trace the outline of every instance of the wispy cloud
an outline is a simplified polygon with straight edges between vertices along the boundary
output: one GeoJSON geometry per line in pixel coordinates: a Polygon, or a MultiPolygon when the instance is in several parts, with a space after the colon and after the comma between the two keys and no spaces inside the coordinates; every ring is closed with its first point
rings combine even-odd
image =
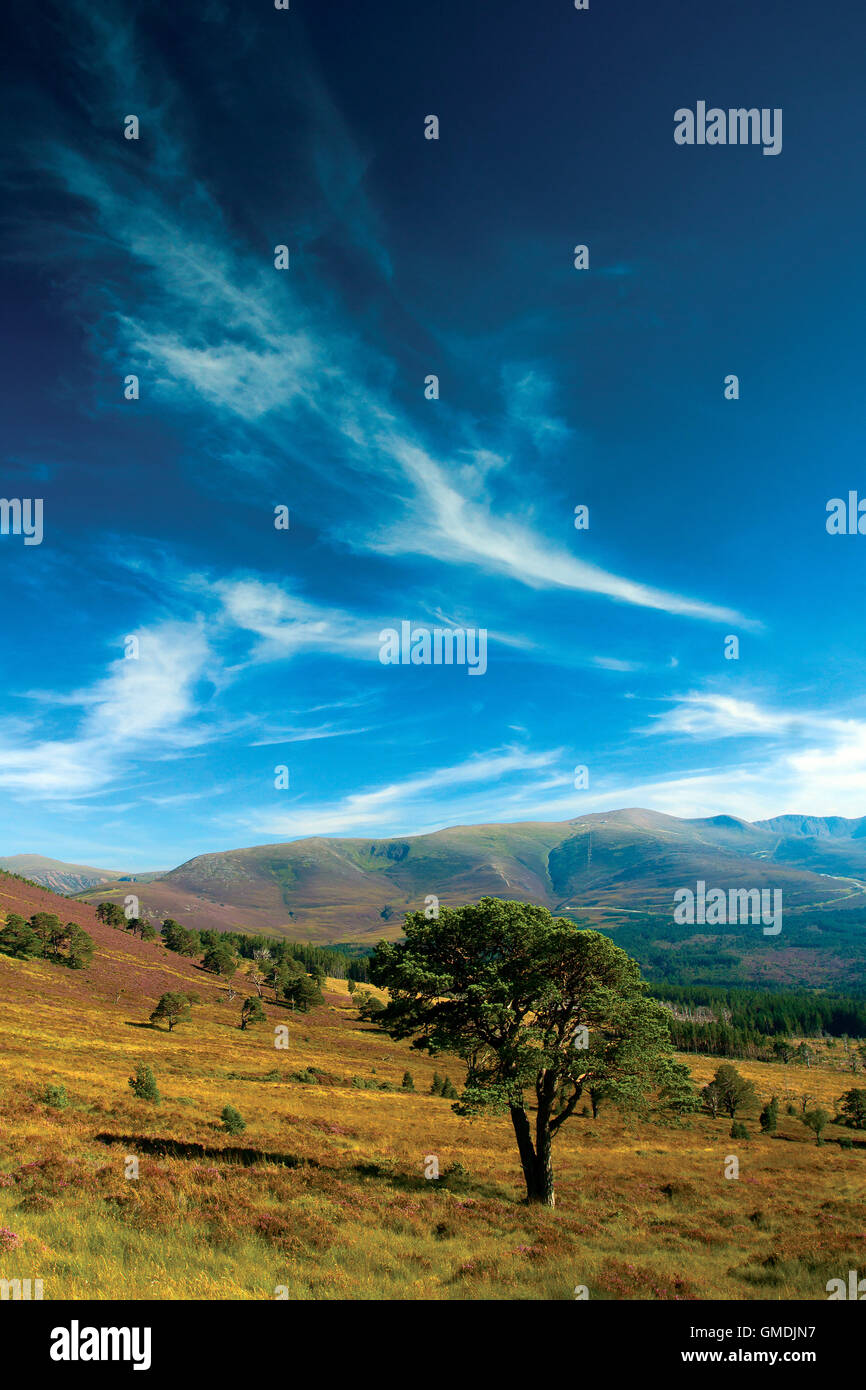
{"type": "MultiPolygon", "coordinates": [[[[46,172],[88,209],[87,234],[94,244],[94,220],[104,245],[123,252],[144,276],[137,305],[126,302],[119,283],[113,290],[113,328],[126,363],[136,362],[151,391],[174,399],[180,409],[189,409],[191,396],[252,432],[229,448],[227,456],[248,460],[260,452],[263,431],[271,447],[286,448],[289,421],[293,438],[301,428],[339,451],[344,485],[352,486],[362,506],[375,479],[391,496],[396,519],[388,528],[365,527],[332,534],[342,543],[383,556],[406,555],[477,568],[531,588],[572,590],[681,617],[745,625],[746,619],[730,607],[655,587],[607,569],[550,542],[549,535],[535,529],[519,493],[503,508],[484,493],[490,460],[498,457],[495,440],[479,447],[475,422],[454,411],[440,415],[440,432],[450,435],[444,447],[432,448],[389,390],[397,366],[347,330],[339,307],[310,282],[273,270],[269,247],[246,248],[228,233],[223,213],[209,190],[192,176],[175,129],[166,166],[149,164],[145,182],[114,158],[100,164],[62,146],[46,147],[46,172]]],[[[554,385],[540,368],[520,364],[503,368],[509,428],[523,428],[540,449],[563,440],[568,428],[552,409],[554,385]]],[[[324,196],[333,208],[355,207],[365,168],[327,98],[318,88],[315,106],[322,129],[316,168],[324,196]]],[[[115,36],[106,53],[118,82],[133,62],[134,45],[115,36]]],[[[375,217],[367,209],[364,248],[386,270],[377,238],[375,217]]],[[[332,468],[328,448],[309,448],[305,460],[310,469],[332,468]]],[[[167,140],[157,108],[152,120],[159,147],[167,140]]],[[[163,78],[162,107],[171,106],[171,88],[163,78]]]]}
{"type": "Polygon", "coordinates": [[[460,817],[460,805],[464,804],[471,820],[478,819],[469,809],[478,807],[477,788],[485,788],[498,795],[509,778],[549,766],[561,757],[560,749],[534,753],[511,749],[478,754],[463,762],[348,796],[330,804],[306,806],[299,802],[288,811],[263,811],[247,823],[257,833],[293,838],[311,835],[345,834],[354,831],[380,833],[384,828],[407,833],[420,817],[426,822],[431,814],[431,798],[435,795],[437,816],[447,824],[460,817]],[[468,806],[452,796],[455,790],[471,786],[476,790],[468,806]]]}
{"type": "Polygon", "coordinates": [[[166,623],[132,633],[139,645],[139,659],[121,657],[112,663],[106,676],[89,687],[65,695],[63,703],[83,710],[75,736],[64,738],[40,738],[33,730],[23,733],[19,720],[0,729],[0,786],[27,797],[87,797],[127,776],[132,761],[148,752],[152,755],[192,748],[214,736],[196,698],[196,688],[207,673],[212,658],[200,624],[166,623]]]}

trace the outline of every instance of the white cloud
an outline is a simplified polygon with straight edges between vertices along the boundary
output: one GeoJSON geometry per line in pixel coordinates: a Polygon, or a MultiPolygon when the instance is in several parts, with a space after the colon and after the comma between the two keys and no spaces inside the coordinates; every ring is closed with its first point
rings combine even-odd
{"type": "MultiPolygon", "coordinates": [[[[604,569],[556,545],[529,523],[526,502],[521,497],[507,514],[494,508],[481,489],[491,470],[502,476],[498,451],[476,440],[473,420],[453,414],[448,417],[460,440],[449,461],[434,460],[387,390],[395,366],[343,330],[331,304],[301,307],[295,280],[274,270],[267,253],[243,251],[229,242],[224,221],[210,194],[193,179],[183,179],[176,151],[169,181],[142,186],[118,165],[96,165],[65,149],[49,153],[47,166],[77,198],[88,200],[100,219],[106,241],[122,245],[133,261],[145,268],[153,285],[142,310],[115,310],[124,360],[142,360],[155,386],[188,405],[191,388],[206,404],[266,433],[273,446],[285,450],[288,420],[295,443],[300,423],[334,438],[343,466],[343,479],[363,505],[375,484],[386,487],[400,517],[384,534],[356,526],[342,538],[346,544],[384,554],[422,555],[452,564],[473,565],[532,588],[580,591],[682,617],[755,626],[732,609],[653,587],[604,569]]],[[[565,427],[548,409],[552,385],[533,368],[506,369],[512,417],[541,444],[560,439],[565,427]]],[[[355,158],[355,175],[344,183],[326,158],[319,173],[337,208],[354,199],[363,165],[355,158]]],[[[328,449],[313,448],[306,459],[310,468],[332,467],[328,449]]],[[[334,119],[319,93],[322,119],[334,119]]]]}
{"type": "Polygon", "coordinates": [[[20,720],[0,728],[0,786],[30,798],[84,798],[123,779],[134,760],[144,755],[159,756],[167,750],[187,749],[212,737],[195,698],[196,685],[206,674],[212,659],[200,624],[170,622],[134,632],[139,644],[139,659],[121,658],[112,663],[108,675],[90,687],[63,697],[62,703],[86,711],[73,738],[47,739],[22,730],[20,720]]]}
{"type": "Polygon", "coordinates": [[[464,762],[345,797],[338,802],[306,809],[299,802],[288,812],[263,812],[248,823],[255,832],[288,838],[334,834],[343,835],[359,830],[365,833],[380,833],[385,829],[393,829],[397,833],[409,833],[406,828],[419,815],[427,819],[434,813],[440,824],[452,824],[461,816],[460,805],[464,806],[470,821],[478,820],[470,808],[477,805],[477,795],[468,803],[452,800],[446,811],[440,794],[462,787],[484,785],[497,796],[501,795],[501,780],[548,766],[562,757],[560,749],[535,754],[511,749],[480,754],[464,762]],[[431,793],[439,794],[433,810],[428,800],[431,793]]]}
{"type": "Polygon", "coordinates": [[[640,663],[615,658],[595,656],[592,663],[602,669],[618,672],[629,673],[641,669],[640,663]]]}
{"type": "Polygon", "coordinates": [[[254,654],[256,659],[268,660],[293,656],[307,649],[359,658],[378,659],[379,646],[378,635],[381,624],[340,609],[317,605],[296,597],[278,585],[253,579],[221,581],[213,586],[222,603],[224,616],[238,627],[257,635],[261,640],[254,654]]]}
{"type": "Polygon", "coordinates": [[[672,709],[656,717],[648,732],[663,734],[682,734],[704,739],[751,735],[764,736],[781,734],[810,721],[807,716],[763,708],[753,701],[717,694],[693,692],[675,699],[672,709]]]}
{"type": "Polygon", "coordinates": [[[505,574],[530,587],[582,590],[617,600],[678,615],[751,627],[756,625],[733,610],[650,587],[609,572],[556,547],[525,525],[518,516],[494,519],[486,505],[469,499],[457,489],[444,467],[411,439],[391,433],[379,436],[378,445],[399,461],[406,475],[415,483],[422,501],[409,521],[398,523],[379,534],[370,545],[382,553],[423,553],[436,558],[477,564],[490,571],[505,574]]]}

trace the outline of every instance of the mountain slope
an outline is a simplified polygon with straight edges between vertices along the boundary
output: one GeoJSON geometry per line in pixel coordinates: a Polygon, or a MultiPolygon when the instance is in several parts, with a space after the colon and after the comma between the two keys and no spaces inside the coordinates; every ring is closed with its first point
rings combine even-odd
{"type": "Polygon", "coordinates": [[[38,912],[54,913],[63,922],[74,921],[94,939],[95,950],[91,965],[86,970],[71,970],[37,959],[17,961],[0,953],[0,975],[4,990],[29,988],[34,998],[45,999],[47,990],[55,999],[73,1002],[81,997],[113,1004],[120,989],[127,1001],[140,1000],[142,1009],[165,992],[195,990],[204,998],[216,998],[218,993],[212,977],[190,960],[168,951],[161,941],[147,943],[97,920],[94,907],[0,873],[0,921],[5,922],[11,912],[26,918],[38,912]]]}
{"type": "MultiPolygon", "coordinates": [[[[455,827],[419,836],[369,839],[319,837],[198,856],[154,881],[134,885],[143,912],[203,927],[268,931],[310,941],[361,940],[398,935],[406,910],[422,909],[430,896],[449,906],[489,895],[538,903],[554,910],[602,921],[619,914],[650,911],[671,914],[675,891],[703,879],[709,886],[723,888],[782,888],[785,913],[812,907],[866,907],[866,840],[856,835],[860,822],[850,822],[851,835],[807,834],[799,816],[790,827],[771,822],[753,824],[727,816],[690,820],[634,808],[585,816],[564,822],[535,822],[455,827]]],[[[87,901],[120,900],[131,891],[128,882],[85,892],[87,901]]]]}
{"type": "Polygon", "coordinates": [[[70,863],[35,854],[19,854],[0,858],[0,868],[30,879],[58,893],[76,893],[102,883],[118,879],[122,875],[116,871],[104,870],[85,865],[70,863]]]}

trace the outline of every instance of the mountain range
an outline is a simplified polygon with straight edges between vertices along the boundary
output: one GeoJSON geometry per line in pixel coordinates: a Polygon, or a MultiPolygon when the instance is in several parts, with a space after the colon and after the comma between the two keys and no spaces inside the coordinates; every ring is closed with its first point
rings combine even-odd
{"type": "Polygon", "coordinates": [[[801,914],[806,910],[866,909],[866,817],[851,819],[791,814],[753,823],[725,815],[699,819],[680,818],[640,808],[585,815],[568,821],[460,826],[421,835],[375,839],[315,837],[197,856],[167,873],[111,877],[77,892],[85,901],[120,900],[134,891],[143,914],[202,927],[266,932],[312,942],[367,941],[400,934],[404,912],[423,908],[430,897],[452,906],[488,895],[539,903],[558,913],[600,923],[643,913],[671,914],[675,890],[704,880],[709,888],[781,888],[785,914],[801,914]]]}

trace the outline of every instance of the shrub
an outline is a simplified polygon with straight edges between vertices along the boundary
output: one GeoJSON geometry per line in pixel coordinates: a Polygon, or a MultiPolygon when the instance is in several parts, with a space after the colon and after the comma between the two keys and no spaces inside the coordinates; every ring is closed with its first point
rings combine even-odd
{"type": "Polygon", "coordinates": [[[136,1072],[129,1080],[129,1084],[136,1098],[147,1100],[159,1105],[161,1098],[153,1072],[150,1066],[140,1061],[136,1067],[136,1072]]]}
{"type": "Polygon", "coordinates": [[[412,1091],[415,1089],[413,1076],[407,1069],[403,1075],[401,1086],[403,1090],[412,1091]]]}
{"type": "Polygon", "coordinates": [[[228,1133],[235,1135],[242,1133],[246,1128],[246,1122],[237,1109],[230,1105],[226,1105],[221,1112],[221,1118],[225,1128],[228,1133]]]}
{"type": "Polygon", "coordinates": [[[749,1136],[746,1126],[741,1122],[735,1120],[732,1124],[729,1136],[733,1139],[747,1140],[749,1136]]]}
{"type": "Polygon", "coordinates": [[[760,1115],[760,1124],[762,1132],[770,1134],[775,1133],[777,1129],[778,1111],[778,1103],[775,1095],[763,1108],[760,1115]]]}
{"type": "Polygon", "coordinates": [[[68,1107],[69,1103],[65,1087],[54,1085],[46,1085],[41,1098],[44,1104],[50,1107],[60,1109],[64,1109],[68,1107]]]}

